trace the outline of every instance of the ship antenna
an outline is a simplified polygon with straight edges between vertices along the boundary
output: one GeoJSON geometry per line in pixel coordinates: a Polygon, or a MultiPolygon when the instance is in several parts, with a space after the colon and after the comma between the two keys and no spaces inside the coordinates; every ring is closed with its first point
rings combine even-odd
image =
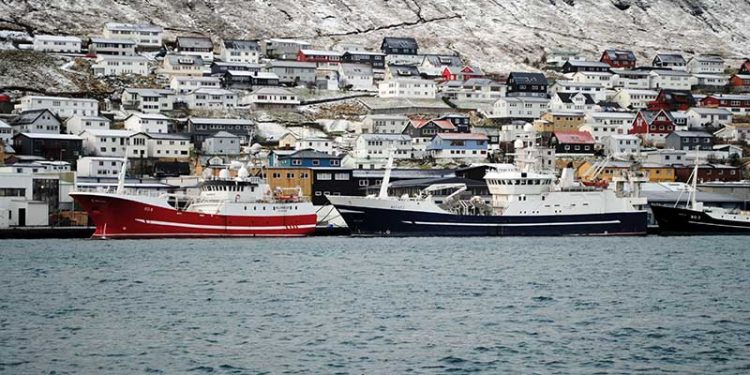
{"type": "Polygon", "coordinates": [[[378,197],[381,198],[388,198],[388,189],[390,182],[391,172],[393,165],[394,158],[393,155],[394,154],[393,149],[389,149],[389,155],[385,170],[384,176],[381,185],[378,197]]]}
{"type": "Polygon", "coordinates": [[[696,157],[695,157],[692,183],[692,191],[690,197],[691,209],[696,210],[697,208],[697,203],[696,199],[697,193],[697,182],[699,167],[699,157],[698,150],[696,147],[696,157]]]}

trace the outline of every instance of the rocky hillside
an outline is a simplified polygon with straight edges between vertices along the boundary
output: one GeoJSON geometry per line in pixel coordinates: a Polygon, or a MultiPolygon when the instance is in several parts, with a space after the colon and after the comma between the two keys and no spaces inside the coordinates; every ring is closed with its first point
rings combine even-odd
{"type": "Polygon", "coordinates": [[[576,48],[594,55],[606,47],[625,47],[633,49],[642,57],[650,57],[658,51],[680,50],[688,52],[719,53],[730,59],[750,55],[750,30],[746,23],[750,8],[749,0],[515,0],[332,0],[324,1],[300,0],[0,0],[0,28],[19,28],[34,32],[86,35],[100,30],[103,23],[109,20],[132,22],[145,21],[161,25],[172,31],[189,31],[221,37],[286,37],[310,39],[325,48],[338,41],[357,42],[376,47],[383,35],[409,35],[417,37],[424,49],[436,51],[455,50],[489,70],[506,71],[518,65],[532,65],[542,59],[545,52],[558,48],[576,48]]]}

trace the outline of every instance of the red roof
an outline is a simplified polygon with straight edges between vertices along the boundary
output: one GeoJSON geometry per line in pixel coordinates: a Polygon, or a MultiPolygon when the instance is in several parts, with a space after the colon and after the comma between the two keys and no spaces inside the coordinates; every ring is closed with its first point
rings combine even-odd
{"type": "Polygon", "coordinates": [[[430,121],[432,122],[442,129],[454,130],[456,128],[455,127],[451,121],[447,120],[434,120],[430,121]]]}
{"type": "Polygon", "coordinates": [[[0,94],[0,102],[8,102],[10,101],[10,97],[9,96],[4,94],[0,94]]]}
{"type": "Polygon", "coordinates": [[[557,139],[559,143],[564,144],[594,144],[595,142],[591,134],[587,132],[554,132],[554,135],[557,139]]]}

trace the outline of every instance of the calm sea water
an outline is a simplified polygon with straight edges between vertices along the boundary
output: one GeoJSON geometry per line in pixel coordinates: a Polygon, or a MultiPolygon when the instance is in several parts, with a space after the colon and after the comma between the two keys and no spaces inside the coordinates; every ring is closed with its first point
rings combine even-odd
{"type": "Polygon", "coordinates": [[[274,239],[111,241],[70,240],[0,241],[0,374],[131,374],[140,373],[289,374],[518,373],[675,373],[750,374],[750,249],[748,237],[646,238],[439,238],[359,239],[330,237],[286,240],[274,239]]]}

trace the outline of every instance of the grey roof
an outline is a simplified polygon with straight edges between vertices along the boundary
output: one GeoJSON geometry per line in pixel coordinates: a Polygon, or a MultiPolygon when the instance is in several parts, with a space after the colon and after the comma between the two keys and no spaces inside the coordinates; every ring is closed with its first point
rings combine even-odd
{"type": "Polygon", "coordinates": [[[259,51],[260,47],[258,42],[253,40],[247,40],[229,39],[224,41],[224,47],[228,49],[240,50],[247,51],[259,51]]]}
{"type": "Polygon", "coordinates": [[[667,116],[670,121],[672,122],[676,121],[672,115],[669,111],[653,111],[643,110],[639,112],[643,115],[643,116],[647,123],[650,124],[655,120],[657,116],[660,112],[664,112],[667,116]]]}
{"type": "Polygon", "coordinates": [[[398,134],[376,133],[366,133],[359,136],[365,140],[380,140],[391,141],[395,140],[408,141],[412,138],[408,135],[398,134]]]}
{"type": "Polygon", "coordinates": [[[208,138],[239,138],[238,136],[228,132],[224,131],[219,131],[208,138]]]}
{"type": "Polygon", "coordinates": [[[37,109],[33,110],[28,110],[21,113],[16,117],[10,120],[10,126],[16,126],[32,124],[44,113],[47,112],[58,122],[61,122],[52,112],[47,109],[37,109]]]}
{"type": "Polygon", "coordinates": [[[190,117],[189,121],[194,124],[220,124],[243,125],[252,125],[255,123],[251,120],[243,119],[236,119],[214,118],[196,118],[190,117]]]}
{"type": "Polygon", "coordinates": [[[629,50],[609,49],[605,51],[605,52],[611,60],[619,60],[636,61],[636,58],[633,52],[629,50]]]}
{"type": "Polygon", "coordinates": [[[273,67],[281,67],[300,68],[304,68],[308,69],[315,70],[317,66],[315,63],[309,62],[294,61],[276,60],[268,62],[268,66],[273,67]]]}
{"type": "Polygon", "coordinates": [[[675,135],[675,136],[691,138],[696,137],[712,137],[712,135],[706,132],[698,131],[675,131],[669,135],[675,135]]]}
{"type": "Polygon", "coordinates": [[[470,86],[495,86],[497,87],[504,86],[504,84],[491,79],[485,78],[472,78],[463,82],[463,87],[470,86]]]}
{"type": "Polygon", "coordinates": [[[686,61],[682,55],[677,53],[672,53],[668,54],[657,54],[654,59],[654,60],[659,59],[662,63],[679,64],[684,64],[687,62],[686,61]]]}
{"type": "Polygon", "coordinates": [[[571,65],[569,66],[580,67],[599,67],[608,69],[610,67],[608,64],[598,61],[589,61],[573,60],[569,60],[565,63],[571,65]]]}
{"type": "Polygon", "coordinates": [[[153,139],[158,139],[179,140],[190,140],[190,137],[186,135],[182,134],[174,133],[143,133],[145,134],[149,137],[153,139]]]}
{"type": "Polygon", "coordinates": [[[332,155],[324,152],[317,151],[310,149],[303,149],[305,150],[300,150],[288,155],[279,155],[278,159],[302,158],[311,158],[332,159],[341,159],[341,156],[332,155]]]}
{"type": "Polygon", "coordinates": [[[203,66],[203,60],[201,57],[192,55],[183,55],[171,54],[166,56],[166,60],[167,59],[171,65],[182,65],[203,66]]]}
{"type": "Polygon", "coordinates": [[[542,73],[528,72],[511,72],[508,78],[508,81],[513,80],[518,84],[524,84],[529,85],[533,84],[542,85],[546,85],[548,82],[546,77],[542,73]]]}
{"type": "Polygon", "coordinates": [[[177,37],[177,44],[178,48],[202,48],[213,49],[213,44],[210,38],[206,37],[177,37]]]}
{"type": "Polygon", "coordinates": [[[390,70],[392,75],[397,76],[420,76],[419,69],[415,66],[411,65],[389,64],[387,69],[390,70]]]}
{"type": "Polygon", "coordinates": [[[131,45],[136,45],[136,42],[131,40],[121,39],[109,39],[101,37],[91,37],[90,39],[91,43],[100,44],[110,44],[131,45]]]}
{"type": "Polygon", "coordinates": [[[426,61],[435,66],[449,66],[460,67],[462,64],[460,57],[453,55],[425,55],[423,61],[426,61]]]}
{"type": "Polygon", "coordinates": [[[341,63],[340,67],[344,75],[350,74],[353,75],[372,75],[373,73],[371,65],[361,64],[357,64],[341,63]]]}
{"type": "Polygon", "coordinates": [[[415,39],[411,37],[384,37],[382,44],[383,45],[389,48],[410,49],[417,49],[418,45],[415,39]]]}

